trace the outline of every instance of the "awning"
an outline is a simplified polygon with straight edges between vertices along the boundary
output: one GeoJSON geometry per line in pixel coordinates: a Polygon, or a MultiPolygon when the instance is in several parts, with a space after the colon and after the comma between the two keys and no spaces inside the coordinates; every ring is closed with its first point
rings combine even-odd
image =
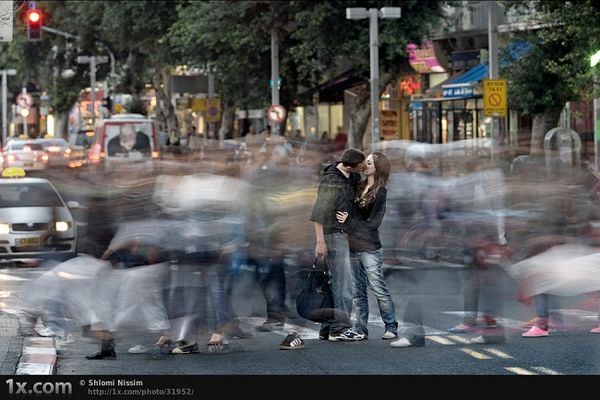
{"type": "Polygon", "coordinates": [[[473,95],[473,86],[488,76],[488,68],[487,64],[478,64],[478,65],[464,72],[449,78],[437,85],[425,91],[426,95],[441,95],[446,99],[461,97],[469,97],[473,95]]]}
{"type": "Polygon", "coordinates": [[[361,83],[365,83],[365,79],[357,73],[356,69],[351,69],[341,74],[336,76],[321,84],[302,93],[298,94],[298,98],[302,104],[311,104],[313,94],[317,92],[319,93],[319,101],[325,103],[335,103],[344,101],[344,91],[361,83]]]}

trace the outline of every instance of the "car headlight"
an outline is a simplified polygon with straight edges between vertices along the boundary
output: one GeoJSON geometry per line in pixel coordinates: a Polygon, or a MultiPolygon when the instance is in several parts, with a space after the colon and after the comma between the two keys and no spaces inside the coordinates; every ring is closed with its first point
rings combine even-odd
{"type": "Polygon", "coordinates": [[[10,225],[5,223],[0,223],[0,234],[8,234],[10,231],[10,225]]]}
{"type": "Polygon", "coordinates": [[[67,231],[71,225],[70,222],[66,221],[56,221],[55,223],[55,227],[56,231],[61,232],[67,231]]]}

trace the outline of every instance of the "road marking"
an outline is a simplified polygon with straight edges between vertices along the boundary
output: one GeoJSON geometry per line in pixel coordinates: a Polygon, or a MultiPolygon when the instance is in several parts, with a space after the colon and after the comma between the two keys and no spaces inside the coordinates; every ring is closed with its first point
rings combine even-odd
{"type": "Polygon", "coordinates": [[[460,342],[466,344],[471,344],[471,340],[457,335],[448,335],[448,337],[458,342],[460,342]]]}
{"type": "Polygon", "coordinates": [[[491,359],[491,357],[485,354],[466,348],[460,348],[459,350],[477,359],[483,360],[490,359],[491,359]]]}
{"type": "Polygon", "coordinates": [[[536,373],[523,368],[517,367],[505,367],[505,369],[516,374],[523,375],[538,375],[536,373]]]}
{"type": "Polygon", "coordinates": [[[508,354],[496,349],[492,348],[484,348],[483,350],[489,353],[497,356],[501,358],[508,359],[512,359],[513,357],[508,354]]]}
{"type": "Polygon", "coordinates": [[[443,345],[455,345],[456,343],[442,337],[434,335],[430,336],[426,336],[426,338],[435,342],[439,343],[443,345]]]}
{"type": "Polygon", "coordinates": [[[0,280],[9,281],[18,281],[29,280],[25,278],[21,278],[16,276],[8,275],[0,273],[0,280]]]}
{"type": "Polygon", "coordinates": [[[544,367],[533,367],[531,368],[539,372],[549,375],[563,375],[563,374],[557,371],[544,367]]]}

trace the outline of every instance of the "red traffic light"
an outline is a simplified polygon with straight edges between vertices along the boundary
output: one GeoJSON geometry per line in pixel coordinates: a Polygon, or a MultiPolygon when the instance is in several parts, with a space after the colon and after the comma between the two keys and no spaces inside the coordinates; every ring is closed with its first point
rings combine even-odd
{"type": "Polygon", "coordinates": [[[39,9],[29,9],[26,14],[27,32],[27,37],[29,41],[38,41],[42,39],[42,27],[43,23],[42,18],[42,11],[39,9]]]}
{"type": "Polygon", "coordinates": [[[29,23],[37,23],[41,21],[41,14],[39,10],[33,9],[28,12],[27,18],[29,23]]]}

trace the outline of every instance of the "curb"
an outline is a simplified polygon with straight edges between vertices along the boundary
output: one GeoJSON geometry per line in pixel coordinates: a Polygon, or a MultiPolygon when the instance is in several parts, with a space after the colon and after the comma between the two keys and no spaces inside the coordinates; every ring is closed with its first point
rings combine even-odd
{"type": "Polygon", "coordinates": [[[25,337],[23,341],[22,352],[15,374],[16,375],[52,375],[56,374],[57,355],[54,338],[34,337],[25,337]]]}

